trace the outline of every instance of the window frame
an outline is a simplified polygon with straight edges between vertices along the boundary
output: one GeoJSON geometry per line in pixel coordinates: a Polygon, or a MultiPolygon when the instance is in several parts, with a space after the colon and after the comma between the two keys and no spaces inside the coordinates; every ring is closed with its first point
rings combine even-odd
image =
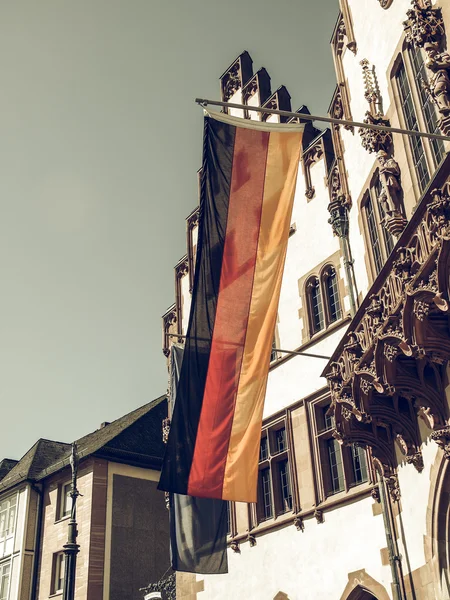
{"type": "Polygon", "coordinates": [[[268,522],[275,521],[287,514],[295,514],[298,505],[297,488],[294,479],[294,459],[293,444],[288,416],[286,415],[263,427],[261,434],[261,441],[265,440],[267,451],[265,455],[259,457],[258,472],[258,500],[256,504],[249,506],[249,524],[255,526],[268,522]],[[267,515],[262,507],[263,496],[261,472],[268,472],[271,498],[271,516],[267,515]],[[283,464],[287,465],[288,480],[290,502],[287,506],[283,492],[283,486],[280,467],[283,464]],[[277,444],[277,435],[281,430],[285,430],[284,439],[284,446],[281,450],[277,444]]]}
{"type": "Polygon", "coordinates": [[[343,317],[343,309],[339,289],[339,285],[338,272],[334,264],[328,263],[321,269],[320,276],[325,322],[325,328],[327,328],[331,325],[340,321],[343,317]],[[332,319],[331,312],[331,296],[328,287],[328,282],[331,277],[335,277],[335,288],[336,304],[337,308],[336,313],[337,315],[335,319],[332,319]]]}
{"type": "Polygon", "coordinates": [[[327,331],[329,327],[333,326],[344,318],[344,311],[341,291],[340,288],[339,269],[332,261],[328,261],[321,266],[318,273],[313,273],[308,276],[304,285],[304,296],[306,308],[309,338],[311,339],[327,331]],[[312,294],[312,282],[314,282],[314,286],[318,287],[320,296],[321,314],[322,327],[316,330],[314,324],[314,308],[312,294]],[[333,274],[335,277],[335,289],[337,301],[338,313],[338,317],[332,321],[331,312],[331,305],[329,292],[327,284],[328,280],[333,274]]]}
{"type": "Polygon", "coordinates": [[[51,582],[50,595],[62,594],[64,585],[65,561],[65,555],[64,551],[60,551],[53,554],[52,561],[52,573],[51,582]]]}
{"type": "Polygon", "coordinates": [[[321,502],[337,496],[346,494],[355,488],[373,483],[371,473],[368,450],[360,449],[365,459],[365,479],[357,481],[354,471],[354,464],[352,456],[353,450],[353,445],[343,446],[336,441],[333,436],[334,428],[334,418],[327,423],[326,414],[332,400],[328,397],[309,402],[309,409],[313,426],[314,450],[313,455],[315,463],[314,469],[318,477],[318,490],[321,497],[321,502]],[[342,483],[339,489],[335,489],[333,485],[328,450],[330,440],[334,440],[334,446],[340,453],[342,469],[342,483]]]}
{"type": "MultiPolygon", "coordinates": [[[[399,73],[402,67],[410,90],[411,99],[417,123],[420,130],[430,132],[430,129],[427,117],[424,113],[426,102],[422,101],[424,92],[419,88],[418,76],[419,76],[412,54],[413,50],[408,47],[404,40],[402,47],[393,63],[390,77],[394,100],[397,111],[400,126],[404,128],[409,128],[404,114],[403,107],[402,93],[399,82],[399,73]]],[[[438,167],[436,152],[430,140],[425,138],[416,138],[414,139],[421,140],[429,177],[422,190],[416,169],[412,146],[412,138],[404,139],[408,136],[400,136],[405,150],[414,190],[418,201],[426,188],[433,179],[435,173],[438,167]]],[[[439,117],[435,107],[434,108],[436,119],[437,121],[439,117]]],[[[424,58],[423,50],[419,49],[422,59],[424,58]]]]}
{"type": "Polygon", "coordinates": [[[65,489],[66,490],[70,491],[71,487],[71,481],[65,481],[58,486],[58,495],[57,508],[55,518],[55,522],[57,522],[69,518],[71,513],[71,507],[68,502],[69,498],[68,493],[65,493],[65,489]],[[64,510],[67,508],[69,510],[64,510]]]}
{"type": "MultiPolygon", "coordinates": [[[[375,280],[394,249],[396,242],[395,238],[387,231],[382,222],[385,217],[385,212],[379,200],[379,195],[376,190],[383,190],[379,170],[377,167],[372,176],[369,185],[362,196],[361,205],[361,211],[363,222],[364,235],[367,254],[369,257],[370,268],[372,276],[372,281],[375,280]],[[372,208],[372,212],[374,220],[374,226],[377,237],[380,256],[380,264],[378,269],[377,260],[374,253],[374,241],[372,240],[370,218],[368,212],[369,204],[372,208]],[[389,250],[388,240],[391,240],[393,249],[389,250]]],[[[402,205],[402,213],[405,212],[402,205]]]]}
{"type": "Polygon", "coordinates": [[[11,570],[12,562],[10,558],[6,561],[0,563],[0,595],[1,593],[0,600],[7,600],[9,596],[9,591],[11,580],[11,570]],[[6,579],[6,590],[2,590],[3,585],[4,587],[4,582],[6,579]],[[3,595],[3,591],[5,591],[7,595],[3,595]],[[6,568],[8,571],[6,574],[6,568]]]}
{"type": "Polygon", "coordinates": [[[0,501],[0,540],[5,540],[5,541],[14,537],[17,525],[18,511],[18,494],[13,494],[0,501]],[[2,510],[1,505],[8,503],[8,506],[2,510]],[[11,530],[11,514],[13,514],[13,524],[11,530]],[[3,534],[1,528],[1,524],[3,520],[4,524],[3,534]],[[5,513],[4,522],[2,516],[3,513],[5,513]]]}
{"type": "MultiPolygon", "coordinates": [[[[418,116],[419,126],[429,133],[440,133],[438,125],[439,118],[437,110],[430,97],[421,86],[419,79],[422,70],[425,76],[424,81],[428,84],[429,78],[425,65],[424,49],[413,46],[405,49],[403,53],[406,57],[411,67],[412,78],[414,82],[412,86],[411,83],[413,101],[417,100],[416,109],[418,116]],[[423,63],[418,67],[415,62],[414,57],[420,54],[423,63]],[[429,124],[429,116],[434,122],[434,126],[432,129],[429,124]],[[425,113],[429,107],[431,110],[427,117],[425,113]]],[[[427,140],[423,139],[425,142],[425,151],[429,150],[429,157],[434,168],[430,170],[430,181],[435,173],[434,172],[442,161],[445,156],[445,148],[442,140],[427,140]],[[442,155],[439,161],[437,146],[442,155]]],[[[408,71],[406,68],[406,73],[408,76],[408,71]]]]}
{"type": "Polygon", "coordinates": [[[293,514],[296,510],[297,503],[293,468],[294,460],[290,428],[287,417],[284,417],[263,427],[260,448],[266,447],[266,452],[259,457],[258,474],[258,500],[254,510],[249,510],[250,523],[260,524],[269,521],[274,521],[286,514],[293,514]],[[266,514],[263,505],[262,472],[269,474],[269,480],[271,503],[271,515],[266,514]],[[287,465],[289,496],[284,498],[280,464],[287,465]],[[277,443],[278,433],[284,429],[284,447],[280,449],[277,443]],[[286,506],[286,498],[290,498],[289,504],[286,506]]]}
{"type": "Polygon", "coordinates": [[[307,309],[308,313],[309,331],[310,337],[313,337],[326,329],[326,325],[323,302],[323,295],[320,277],[314,273],[313,275],[309,276],[305,283],[307,309]],[[319,290],[319,300],[318,304],[321,310],[318,316],[319,318],[319,326],[317,329],[314,323],[315,318],[314,315],[314,306],[312,292],[313,288],[319,290]]]}

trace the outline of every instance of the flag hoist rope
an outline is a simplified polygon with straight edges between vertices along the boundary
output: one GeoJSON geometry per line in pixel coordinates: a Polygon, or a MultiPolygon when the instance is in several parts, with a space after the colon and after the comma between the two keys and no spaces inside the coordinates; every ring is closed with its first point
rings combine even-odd
{"type": "Polygon", "coordinates": [[[208,106],[218,106],[278,115],[291,118],[294,117],[309,121],[318,121],[340,125],[344,125],[394,133],[417,137],[422,137],[442,140],[450,142],[450,137],[439,134],[404,129],[368,123],[345,120],[322,116],[318,116],[307,114],[266,108],[205,99],[196,98],[195,102],[204,108],[208,106]]]}
{"type": "MultiPolygon", "coordinates": [[[[290,351],[277,348],[273,348],[273,352],[274,351],[285,354],[303,356],[322,359],[326,360],[330,360],[332,357],[316,354],[299,351],[290,351]]],[[[174,337],[182,339],[186,339],[189,336],[172,333],[164,333],[168,337],[174,337]]],[[[191,339],[196,339],[200,341],[211,341],[210,339],[204,338],[197,338],[191,337],[191,339]]],[[[232,344],[230,341],[228,344],[232,344]]],[[[232,345],[237,345],[236,343],[232,345]]]]}

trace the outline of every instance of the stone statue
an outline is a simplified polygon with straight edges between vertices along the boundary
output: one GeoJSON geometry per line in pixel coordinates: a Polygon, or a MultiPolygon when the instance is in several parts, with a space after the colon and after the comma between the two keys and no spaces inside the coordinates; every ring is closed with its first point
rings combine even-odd
{"type": "Polygon", "coordinates": [[[393,211],[399,208],[400,204],[400,195],[401,191],[400,178],[400,169],[398,163],[383,150],[379,150],[377,156],[380,167],[379,172],[384,192],[385,212],[393,211]]]}
{"type": "Polygon", "coordinates": [[[444,120],[450,115],[450,54],[447,52],[439,52],[438,44],[434,42],[429,42],[424,45],[427,56],[425,63],[426,67],[432,72],[427,89],[437,107],[439,112],[444,120]]]}

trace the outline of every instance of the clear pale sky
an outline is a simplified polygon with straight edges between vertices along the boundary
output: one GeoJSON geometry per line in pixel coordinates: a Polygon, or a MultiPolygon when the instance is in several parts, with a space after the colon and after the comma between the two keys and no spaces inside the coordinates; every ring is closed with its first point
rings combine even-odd
{"type": "Polygon", "coordinates": [[[0,4],[0,275],[0,380],[1,416],[0,457],[20,458],[39,437],[69,442],[163,394],[166,388],[165,360],[161,351],[161,316],[174,299],[173,266],[185,252],[185,218],[197,203],[197,170],[201,163],[202,111],[193,101],[196,96],[219,98],[218,77],[243,50],[249,50],[255,71],[264,65],[272,79],[272,90],[285,83],[292,96],[293,110],[306,103],[312,113],[326,113],[335,84],[329,41],[338,12],[338,0],[229,0],[220,3],[203,0],[18,0],[0,4]]]}

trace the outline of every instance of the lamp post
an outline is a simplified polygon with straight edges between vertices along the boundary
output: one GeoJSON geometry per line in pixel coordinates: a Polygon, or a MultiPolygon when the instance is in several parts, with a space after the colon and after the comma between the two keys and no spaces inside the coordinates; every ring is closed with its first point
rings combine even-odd
{"type": "Polygon", "coordinates": [[[358,295],[353,267],[354,262],[352,258],[349,240],[349,225],[348,208],[345,200],[345,196],[341,195],[331,202],[328,207],[330,214],[330,219],[327,221],[331,224],[334,234],[338,236],[343,253],[344,265],[347,277],[347,283],[349,291],[349,296],[352,316],[355,315],[357,307],[357,297],[358,295]]]}
{"type": "Polygon", "coordinates": [[[78,456],[76,443],[73,442],[70,460],[72,475],[71,489],[69,495],[71,499],[71,510],[70,519],[68,525],[68,538],[67,543],[63,546],[65,557],[64,586],[63,587],[63,600],[74,600],[75,594],[75,586],[76,564],[77,555],[79,551],[79,546],[77,543],[77,534],[78,536],[76,517],[76,504],[79,493],[77,486],[78,456]]]}

